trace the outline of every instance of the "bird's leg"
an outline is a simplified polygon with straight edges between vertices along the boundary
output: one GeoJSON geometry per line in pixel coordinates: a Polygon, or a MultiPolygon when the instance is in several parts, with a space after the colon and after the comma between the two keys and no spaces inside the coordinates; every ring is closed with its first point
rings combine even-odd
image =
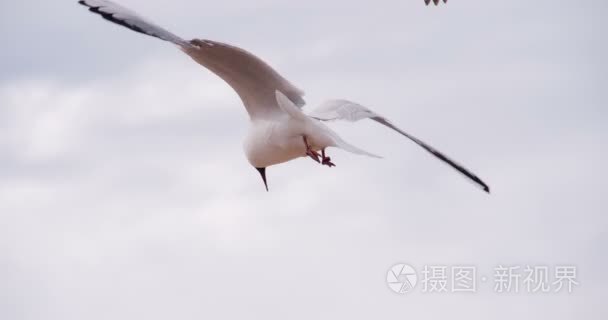
{"type": "Polygon", "coordinates": [[[326,165],[330,168],[335,166],[335,164],[331,162],[331,158],[326,156],[325,153],[325,149],[323,149],[321,150],[322,158],[322,165],[326,165]]]}
{"type": "Polygon", "coordinates": [[[303,136],[303,140],[306,148],[306,155],[307,155],[318,163],[321,163],[319,159],[320,156],[316,151],[311,148],[307,140],[306,136],[303,136]]]}

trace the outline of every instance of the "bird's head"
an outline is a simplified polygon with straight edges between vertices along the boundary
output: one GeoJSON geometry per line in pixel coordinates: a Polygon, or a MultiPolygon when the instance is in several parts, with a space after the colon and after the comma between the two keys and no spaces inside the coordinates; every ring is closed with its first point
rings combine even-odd
{"type": "Polygon", "coordinates": [[[266,190],[267,192],[268,190],[268,188],[266,176],[266,167],[261,168],[257,168],[256,166],[256,169],[260,174],[263,180],[266,190]]]}

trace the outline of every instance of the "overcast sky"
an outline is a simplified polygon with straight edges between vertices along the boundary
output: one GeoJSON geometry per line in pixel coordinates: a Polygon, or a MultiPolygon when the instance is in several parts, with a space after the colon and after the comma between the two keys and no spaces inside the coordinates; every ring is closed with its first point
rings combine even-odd
{"type": "Polygon", "coordinates": [[[381,161],[330,149],[336,168],[329,169],[303,158],[268,169],[269,194],[241,151],[248,122],[246,112],[230,87],[167,43],[110,24],[71,1],[0,1],[0,319],[383,319],[388,318],[435,319],[605,319],[608,315],[605,303],[608,227],[606,191],[608,187],[607,71],[606,1],[455,0],[426,8],[422,0],[328,1],[175,0],[171,1],[120,0],[124,4],[184,38],[205,38],[236,44],[260,56],[307,93],[308,109],[329,98],[346,98],[366,105],[464,164],[490,184],[494,193],[486,195],[453,170],[393,132],[370,122],[332,126],[349,142],[385,157],[381,161]],[[391,291],[385,281],[388,268],[403,261],[420,271],[425,265],[471,265],[490,279],[471,294],[423,294],[420,289],[402,296],[391,291]],[[579,283],[573,293],[497,294],[493,289],[494,266],[501,265],[577,266],[579,283]]]}

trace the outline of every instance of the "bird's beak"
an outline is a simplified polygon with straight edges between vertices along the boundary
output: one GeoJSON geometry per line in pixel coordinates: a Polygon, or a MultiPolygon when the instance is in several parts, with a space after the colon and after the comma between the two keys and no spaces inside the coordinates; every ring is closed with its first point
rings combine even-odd
{"type": "Polygon", "coordinates": [[[262,178],[267,192],[269,191],[266,178],[266,168],[256,168],[257,170],[260,174],[262,178]]]}

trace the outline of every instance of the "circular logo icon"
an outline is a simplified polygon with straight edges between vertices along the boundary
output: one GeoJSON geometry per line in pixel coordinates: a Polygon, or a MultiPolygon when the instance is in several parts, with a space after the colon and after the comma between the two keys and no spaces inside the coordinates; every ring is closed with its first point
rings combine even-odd
{"type": "Polygon", "coordinates": [[[412,266],[404,264],[396,264],[387,272],[387,276],[386,280],[389,287],[395,292],[400,294],[404,294],[411,291],[416,285],[417,281],[417,276],[416,272],[412,266]]]}

